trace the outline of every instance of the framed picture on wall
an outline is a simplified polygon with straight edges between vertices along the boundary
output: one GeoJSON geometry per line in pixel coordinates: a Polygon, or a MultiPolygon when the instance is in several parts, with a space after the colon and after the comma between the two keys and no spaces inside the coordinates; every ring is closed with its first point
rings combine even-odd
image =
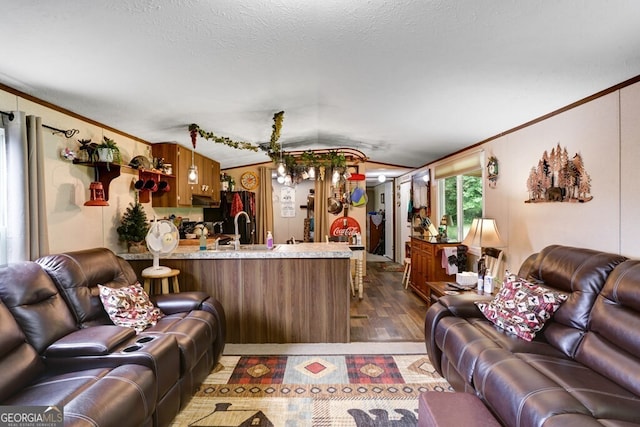
{"type": "Polygon", "coordinates": [[[380,202],[381,204],[385,204],[385,193],[381,193],[380,196],[380,202]]]}

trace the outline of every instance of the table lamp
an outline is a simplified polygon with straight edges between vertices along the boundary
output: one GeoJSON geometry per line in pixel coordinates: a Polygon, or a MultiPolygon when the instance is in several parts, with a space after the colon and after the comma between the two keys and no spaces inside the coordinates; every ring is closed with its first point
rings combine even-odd
{"type": "Polygon", "coordinates": [[[484,278],[485,272],[485,254],[482,248],[491,247],[502,247],[506,246],[499,233],[494,219],[486,218],[475,218],[467,235],[461,243],[469,247],[478,247],[481,251],[481,255],[478,261],[478,276],[484,278]]]}

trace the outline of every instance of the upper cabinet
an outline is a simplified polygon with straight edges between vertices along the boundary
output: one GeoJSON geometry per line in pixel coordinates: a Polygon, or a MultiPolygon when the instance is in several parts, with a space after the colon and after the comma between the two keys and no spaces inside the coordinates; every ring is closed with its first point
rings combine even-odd
{"type": "Polygon", "coordinates": [[[188,184],[187,179],[187,173],[192,161],[192,151],[180,145],[172,143],[152,144],[153,157],[164,158],[165,163],[171,163],[173,171],[173,181],[169,182],[170,190],[162,193],[157,192],[153,193],[153,207],[185,207],[192,206],[192,195],[211,197],[213,207],[220,204],[220,166],[218,162],[203,156],[198,153],[193,153],[193,161],[198,169],[198,184],[188,184]]]}

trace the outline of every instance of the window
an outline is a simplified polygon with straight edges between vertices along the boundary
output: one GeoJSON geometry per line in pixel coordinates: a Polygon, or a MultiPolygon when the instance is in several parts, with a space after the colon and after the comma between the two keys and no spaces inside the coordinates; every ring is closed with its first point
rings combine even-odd
{"type": "Polygon", "coordinates": [[[483,210],[482,161],[482,153],[478,152],[435,167],[435,177],[438,181],[438,223],[444,215],[448,216],[449,222],[446,227],[447,235],[450,241],[462,241],[466,235],[474,218],[482,217],[483,210]]]}

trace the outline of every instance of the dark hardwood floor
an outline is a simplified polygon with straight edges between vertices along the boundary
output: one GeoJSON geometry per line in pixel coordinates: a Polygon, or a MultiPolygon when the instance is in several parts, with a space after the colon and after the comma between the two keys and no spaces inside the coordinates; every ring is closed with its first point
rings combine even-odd
{"type": "Polygon", "coordinates": [[[350,333],[352,342],[397,342],[402,341],[424,342],[423,324],[427,308],[425,303],[409,289],[405,289],[401,282],[403,273],[400,265],[390,262],[367,262],[367,274],[364,280],[364,296],[362,300],[352,296],[350,308],[350,333]],[[389,271],[389,267],[395,269],[400,271],[389,271]]]}

